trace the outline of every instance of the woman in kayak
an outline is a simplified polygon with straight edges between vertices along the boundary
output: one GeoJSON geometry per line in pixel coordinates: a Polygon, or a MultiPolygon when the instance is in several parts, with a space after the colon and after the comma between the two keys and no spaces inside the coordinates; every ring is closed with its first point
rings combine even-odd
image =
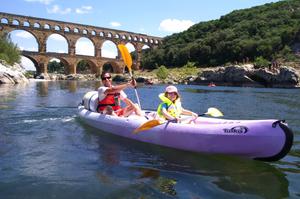
{"type": "Polygon", "coordinates": [[[159,97],[162,101],[162,103],[158,106],[157,113],[160,119],[165,120],[170,120],[176,122],[181,122],[182,120],[179,115],[189,115],[193,117],[191,121],[195,120],[198,116],[197,114],[189,110],[185,109],[181,106],[180,96],[176,87],[174,86],[169,86],[165,88],[165,93],[160,93],[159,97]]]}
{"type": "Polygon", "coordinates": [[[105,72],[101,74],[101,78],[103,86],[99,87],[98,89],[98,93],[99,101],[97,110],[98,112],[117,116],[122,116],[126,117],[130,115],[131,113],[135,113],[137,115],[141,116],[142,114],[141,110],[138,105],[133,103],[130,99],[127,98],[127,96],[123,90],[124,89],[130,87],[134,87],[136,86],[136,82],[133,78],[130,82],[114,86],[112,85],[111,74],[107,72],[105,72]],[[120,101],[122,100],[126,105],[126,107],[122,108],[121,109],[121,105],[120,101]]]}

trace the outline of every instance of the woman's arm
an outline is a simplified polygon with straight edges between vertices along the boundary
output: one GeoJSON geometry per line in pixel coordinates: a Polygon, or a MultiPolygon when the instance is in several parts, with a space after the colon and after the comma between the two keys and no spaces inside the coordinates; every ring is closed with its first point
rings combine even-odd
{"type": "Polygon", "coordinates": [[[105,94],[112,93],[119,93],[120,91],[125,89],[126,88],[131,87],[135,87],[136,85],[135,79],[134,81],[132,78],[132,80],[126,83],[118,85],[112,86],[107,89],[106,88],[105,94]]]}

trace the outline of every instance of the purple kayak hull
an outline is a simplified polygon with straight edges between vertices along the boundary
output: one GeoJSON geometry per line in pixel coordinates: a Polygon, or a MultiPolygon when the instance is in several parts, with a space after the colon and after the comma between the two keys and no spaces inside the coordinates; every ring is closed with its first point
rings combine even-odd
{"type": "Polygon", "coordinates": [[[87,110],[82,106],[78,106],[78,112],[79,116],[84,122],[93,127],[109,133],[140,141],[187,151],[216,154],[225,154],[269,161],[275,161],[284,157],[289,151],[293,143],[293,134],[286,124],[278,120],[231,120],[199,117],[194,124],[165,123],[134,135],[133,131],[148,119],[136,116],[131,116],[128,118],[117,117],[101,114],[87,110]]]}

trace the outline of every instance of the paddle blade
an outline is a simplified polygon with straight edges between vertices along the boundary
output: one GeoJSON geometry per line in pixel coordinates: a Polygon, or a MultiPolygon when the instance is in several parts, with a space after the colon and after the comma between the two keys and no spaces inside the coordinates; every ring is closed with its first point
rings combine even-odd
{"type": "Polygon", "coordinates": [[[219,110],[216,108],[213,107],[209,108],[207,112],[204,114],[212,116],[213,117],[222,117],[223,115],[223,113],[219,110]]]}
{"type": "Polygon", "coordinates": [[[129,71],[131,71],[132,61],[131,55],[130,54],[126,46],[122,44],[120,44],[119,43],[118,48],[120,51],[125,64],[127,67],[129,71]]]}
{"type": "Polygon", "coordinates": [[[133,133],[136,134],[142,131],[144,131],[152,128],[161,124],[162,123],[158,120],[150,120],[146,122],[139,127],[134,130],[133,133]]]}

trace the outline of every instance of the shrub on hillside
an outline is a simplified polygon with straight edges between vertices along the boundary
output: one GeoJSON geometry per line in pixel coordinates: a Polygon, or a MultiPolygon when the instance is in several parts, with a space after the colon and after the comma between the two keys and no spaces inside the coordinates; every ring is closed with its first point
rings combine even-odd
{"type": "Polygon", "coordinates": [[[259,68],[268,67],[270,63],[270,62],[261,56],[259,57],[257,57],[254,62],[254,66],[257,68],[259,68]]]}
{"type": "Polygon", "coordinates": [[[11,40],[8,34],[0,34],[0,59],[4,60],[9,64],[19,63],[20,61],[20,53],[18,49],[17,45],[14,44],[11,40]]]}
{"type": "Polygon", "coordinates": [[[167,78],[168,76],[168,69],[163,65],[159,67],[156,72],[156,75],[159,79],[163,80],[167,78]]]}

